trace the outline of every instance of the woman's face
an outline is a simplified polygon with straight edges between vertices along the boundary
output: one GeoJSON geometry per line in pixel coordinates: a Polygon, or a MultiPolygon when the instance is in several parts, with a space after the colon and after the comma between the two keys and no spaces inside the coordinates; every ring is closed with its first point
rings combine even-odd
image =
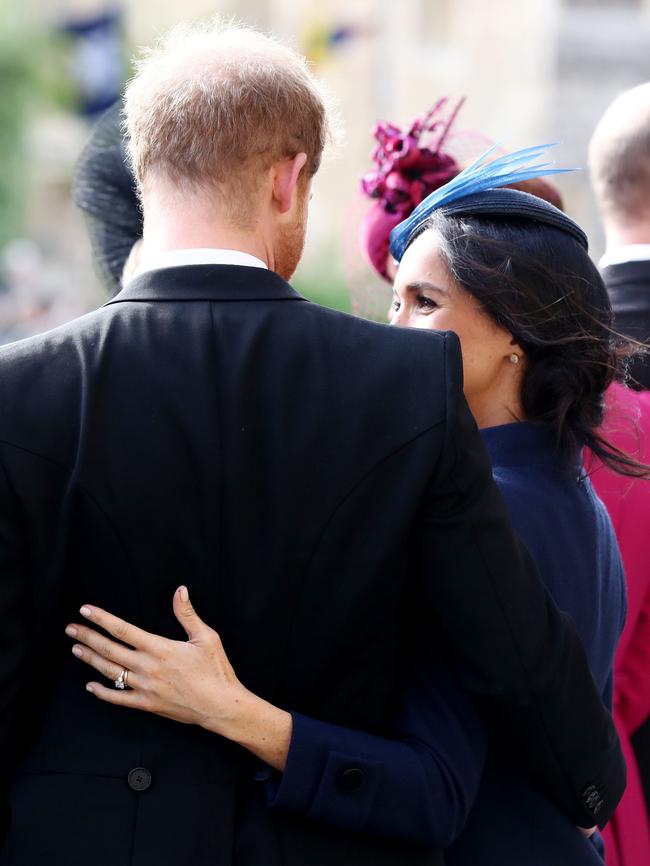
{"type": "Polygon", "coordinates": [[[464,371],[464,392],[479,427],[494,426],[522,418],[519,395],[525,358],[509,332],[498,326],[490,316],[483,312],[477,300],[468,292],[453,281],[440,254],[435,233],[427,230],[411,244],[402,258],[393,287],[393,303],[389,314],[390,324],[408,327],[454,331],[460,339],[464,371]],[[519,363],[512,363],[515,353],[519,359],[519,363]]]}

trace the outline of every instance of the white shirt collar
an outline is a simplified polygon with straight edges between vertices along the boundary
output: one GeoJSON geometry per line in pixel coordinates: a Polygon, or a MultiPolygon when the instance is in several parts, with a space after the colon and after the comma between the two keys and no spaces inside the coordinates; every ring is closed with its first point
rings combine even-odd
{"type": "Polygon", "coordinates": [[[613,265],[639,261],[650,261],[650,243],[646,244],[631,244],[619,246],[606,251],[600,260],[598,266],[600,269],[613,265]]]}
{"type": "Polygon", "coordinates": [[[160,253],[142,262],[138,267],[134,276],[138,276],[149,271],[158,269],[191,265],[216,264],[255,267],[269,270],[267,265],[260,259],[250,254],[236,250],[209,248],[174,250],[160,253]]]}

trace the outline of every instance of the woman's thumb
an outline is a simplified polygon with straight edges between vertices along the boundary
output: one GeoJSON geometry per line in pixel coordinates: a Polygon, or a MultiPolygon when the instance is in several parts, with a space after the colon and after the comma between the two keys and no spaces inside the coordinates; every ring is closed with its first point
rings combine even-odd
{"type": "Polygon", "coordinates": [[[187,587],[181,585],[174,594],[173,603],[174,613],[177,619],[183,627],[191,641],[199,638],[202,630],[206,628],[206,626],[195,611],[190,600],[187,587]]]}

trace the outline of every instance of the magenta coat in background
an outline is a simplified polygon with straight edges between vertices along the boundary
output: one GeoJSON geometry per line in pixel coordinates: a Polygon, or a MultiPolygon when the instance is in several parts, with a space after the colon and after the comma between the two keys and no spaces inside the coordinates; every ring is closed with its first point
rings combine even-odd
{"type": "MultiPolygon", "coordinates": [[[[628,787],[620,804],[604,833],[607,866],[650,866],[650,828],[643,790],[630,738],[650,714],[650,481],[629,479],[602,467],[594,469],[596,462],[590,454],[586,461],[587,468],[593,469],[592,482],[609,511],[618,539],[626,574],[628,597],[628,612],[625,628],[617,650],[614,685],[614,715],[628,767],[628,787]]],[[[650,392],[636,392],[615,384],[607,395],[607,414],[603,431],[608,440],[623,450],[646,463],[650,463],[650,392]]]]}

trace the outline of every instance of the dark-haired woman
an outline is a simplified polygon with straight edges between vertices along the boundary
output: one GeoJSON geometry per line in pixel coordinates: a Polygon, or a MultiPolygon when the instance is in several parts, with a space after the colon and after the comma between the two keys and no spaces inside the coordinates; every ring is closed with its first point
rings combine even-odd
{"type": "MultiPolygon", "coordinates": [[[[644,470],[599,437],[605,393],[615,374],[618,354],[610,333],[611,310],[602,281],[588,256],[583,232],[562,213],[532,196],[509,189],[463,199],[422,219],[395,254],[402,259],[395,287],[393,323],[412,327],[452,329],[461,337],[466,395],[493,460],[495,476],[511,509],[513,520],[537,561],[540,572],[560,606],[574,618],[605,701],[611,703],[613,657],[625,616],[625,590],[621,561],[611,524],[582,467],[581,450],[586,444],[614,469],[631,474],[644,470]]],[[[143,635],[96,608],[84,612],[89,620],[136,647],[132,657],[147,674],[148,687],[121,694],[94,682],[88,687],[98,698],[203,726],[244,746],[284,775],[266,773],[276,805],[336,826],[399,837],[430,846],[452,845],[446,857],[449,864],[512,866],[602,864],[597,840],[587,838],[548,801],[525,771],[511,760],[507,742],[499,742],[497,722],[489,745],[486,770],[475,796],[484,747],[482,728],[448,673],[436,668],[423,651],[420,669],[409,676],[393,741],[286,713],[251,694],[239,683],[216,634],[193,613],[184,587],[174,597],[174,610],[191,639],[189,644],[143,635]]],[[[112,677],[114,647],[88,627],[74,624],[75,652],[93,667],[112,677]]],[[[597,784],[584,795],[597,806],[597,784]]]]}
{"type": "MultiPolygon", "coordinates": [[[[463,353],[466,397],[492,459],[494,475],[507,502],[514,524],[535,558],[541,574],[558,605],[574,619],[605,702],[611,707],[614,651],[625,619],[625,588],[618,547],[609,518],[582,467],[581,449],[588,442],[612,468],[634,473],[634,467],[599,437],[604,395],[617,367],[617,351],[610,333],[611,319],[607,293],[585,249],[566,231],[518,217],[512,219],[434,214],[412,241],[400,265],[394,292],[393,324],[453,330],[460,336],[463,353]]],[[[575,836],[565,820],[509,759],[507,744],[493,737],[479,794],[463,832],[447,854],[448,864],[492,863],[559,864],[599,862],[597,852],[575,836]],[[483,845],[490,854],[480,855],[483,845]]]]}

